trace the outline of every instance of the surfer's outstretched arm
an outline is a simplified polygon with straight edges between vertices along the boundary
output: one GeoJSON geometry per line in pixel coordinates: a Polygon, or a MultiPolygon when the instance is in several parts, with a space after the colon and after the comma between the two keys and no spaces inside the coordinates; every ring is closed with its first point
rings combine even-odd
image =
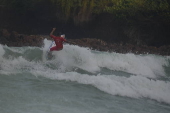
{"type": "Polygon", "coordinates": [[[53,35],[53,34],[56,29],[57,28],[53,28],[51,32],[50,31],[50,36],[53,35]]]}

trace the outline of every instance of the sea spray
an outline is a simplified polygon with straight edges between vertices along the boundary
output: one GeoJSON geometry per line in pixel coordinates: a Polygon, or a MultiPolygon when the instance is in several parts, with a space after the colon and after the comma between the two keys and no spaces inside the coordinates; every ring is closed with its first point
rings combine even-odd
{"type": "Polygon", "coordinates": [[[127,54],[111,53],[107,53],[103,54],[102,52],[94,55],[97,60],[99,68],[100,67],[104,67],[113,70],[122,71],[130,73],[147,77],[151,78],[155,78],[161,76],[166,76],[165,72],[163,67],[169,65],[169,62],[168,62],[166,57],[161,56],[149,55],[141,55],[127,54]]]}
{"type": "Polygon", "coordinates": [[[129,77],[122,77],[118,75],[96,75],[98,76],[84,74],[80,74],[76,72],[57,73],[56,75],[55,71],[50,70],[46,72],[42,71],[32,71],[32,74],[47,77],[45,78],[49,78],[53,80],[63,80],[68,81],[77,82],[81,84],[91,85],[107,93],[114,95],[124,96],[134,98],[147,98],[155,100],[160,102],[164,102],[170,104],[170,95],[169,97],[170,91],[170,82],[164,82],[166,81],[148,79],[148,78],[140,76],[133,76],[133,75],[129,77]]]}
{"type": "Polygon", "coordinates": [[[95,54],[91,52],[92,51],[87,48],[82,48],[78,46],[75,46],[65,45],[64,49],[61,51],[53,52],[53,56],[54,54],[56,58],[54,61],[58,63],[60,63],[65,67],[75,67],[80,68],[89,72],[96,73],[94,72],[100,71],[100,69],[95,58],[95,54]]]}
{"type": "Polygon", "coordinates": [[[4,53],[5,53],[5,50],[4,50],[2,45],[0,43],[0,63],[2,61],[4,53]]]}
{"type": "Polygon", "coordinates": [[[1,69],[0,73],[3,74],[6,72],[6,75],[10,75],[8,73],[17,75],[17,73],[23,74],[24,77],[26,72],[29,75],[33,75],[38,78],[39,77],[46,77],[44,78],[60,81],[66,81],[77,82],[78,84],[89,85],[95,87],[103,92],[113,95],[118,95],[123,97],[138,98],[147,98],[155,100],[159,102],[164,102],[170,104],[169,96],[170,92],[170,84],[169,80],[165,81],[163,80],[159,80],[160,77],[167,77],[168,72],[167,74],[163,68],[169,66],[169,57],[166,57],[154,55],[141,55],[127,54],[111,53],[105,52],[93,51],[88,48],[81,47],[73,45],[65,44],[62,51],[57,51],[53,52],[54,59],[50,60],[45,60],[41,57],[45,57],[45,53],[48,48],[50,41],[46,40],[44,47],[40,48],[34,47],[6,47],[5,50],[1,44],[0,47],[1,54],[0,52],[1,63],[0,65],[1,69]],[[120,75],[119,73],[115,74],[112,73],[105,75],[102,71],[103,68],[107,68],[110,72],[115,71],[130,73],[128,77],[120,75]],[[4,53],[7,57],[3,58],[4,53]]]}
{"type": "MultiPolygon", "coordinates": [[[[168,66],[169,64],[166,57],[153,55],[143,55],[125,54],[113,53],[103,52],[99,52],[93,51],[88,48],[79,47],[79,46],[68,45],[64,45],[64,49],[61,51],[53,52],[53,54],[55,57],[54,62],[58,64],[63,64],[61,65],[67,68],[68,67],[75,67],[80,68],[89,72],[96,73],[94,72],[99,72],[101,68],[106,68],[110,70],[117,71],[121,71],[134,74],[137,75],[146,76],[144,77],[154,78],[162,76],[166,76],[164,69],[164,66],[168,66]]],[[[46,42],[45,45],[47,45],[46,42]]]]}

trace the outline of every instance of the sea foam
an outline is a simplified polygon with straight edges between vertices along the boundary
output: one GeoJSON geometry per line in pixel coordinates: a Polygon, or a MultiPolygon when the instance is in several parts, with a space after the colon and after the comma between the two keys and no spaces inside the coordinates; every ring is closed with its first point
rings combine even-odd
{"type": "Polygon", "coordinates": [[[54,73],[56,72],[51,70],[49,71],[44,72],[42,71],[32,71],[32,74],[42,76],[55,80],[62,80],[76,82],[81,83],[79,84],[91,85],[99,89],[100,90],[110,94],[115,95],[124,96],[134,98],[147,98],[155,100],[159,102],[164,102],[170,104],[170,82],[164,82],[166,81],[148,79],[148,78],[140,76],[136,76],[124,77],[113,75],[101,75],[93,76],[86,74],[81,74],[76,72],[56,73],[54,73]]]}
{"type": "Polygon", "coordinates": [[[50,44],[50,41],[46,40],[44,48],[34,48],[27,47],[23,48],[14,48],[10,49],[9,57],[3,58],[3,56],[9,48],[4,49],[2,45],[0,45],[0,62],[1,72],[11,72],[9,73],[26,72],[32,74],[36,76],[42,76],[50,79],[57,80],[62,80],[76,82],[82,84],[92,85],[102,91],[113,95],[117,95],[129,97],[134,98],[147,98],[155,100],[161,102],[170,103],[170,82],[156,79],[162,76],[167,76],[165,72],[164,67],[169,66],[169,57],[158,56],[154,55],[144,55],[124,54],[93,51],[88,48],[81,47],[73,45],[65,44],[62,51],[58,51],[51,53],[54,55],[54,59],[50,60],[39,59],[38,61],[34,59],[38,57],[38,55],[45,58],[45,53],[48,48],[50,44]],[[101,68],[106,68],[110,70],[115,71],[126,72],[131,75],[127,77],[117,74],[107,74],[109,75],[102,74],[98,74],[96,77],[96,73],[100,73],[102,71],[101,68]],[[87,73],[83,74],[75,70],[75,68],[81,69],[91,73],[90,75],[87,73]],[[40,55],[35,53],[40,52],[40,55]],[[20,49],[22,51],[17,52],[20,49]],[[153,79],[149,78],[155,78],[153,79]]]}
{"type": "Polygon", "coordinates": [[[5,50],[4,50],[2,45],[0,43],[0,61],[2,61],[3,56],[5,52],[5,50]]]}
{"type": "MultiPolygon", "coordinates": [[[[114,53],[102,52],[93,51],[88,48],[81,47],[73,45],[71,45],[65,44],[63,50],[61,51],[54,51],[53,54],[55,57],[55,59],[53,59],[53,62],[57,64],[61,64],[60,66],[67,68],[75,67],[80,68],[89,72],[93,73],[100,72],[101,67],[102,68],[106,68],[110,70],[117,71],[121,71],[137,75],[140,75],[145,77],[154,78],[162,76],[166,76],[165,69],[164,71],[164,66],[169,66],[169,63],[168,58],[162,56],[152,55],[135,55],[131,53],[127,54],[114,53]]],[[[47,40],[44,42],[45,44],[46,49],[48,44],[49,46],[49,41],[47,44],[47,40]]]]}

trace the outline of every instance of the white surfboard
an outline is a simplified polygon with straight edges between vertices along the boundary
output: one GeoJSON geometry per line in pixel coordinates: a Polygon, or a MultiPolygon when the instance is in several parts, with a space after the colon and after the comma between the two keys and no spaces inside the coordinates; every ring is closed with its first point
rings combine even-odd
{"type": "Polygon", "coordinates": [[[47,60],[52,58],[52,53],[50,51],[51,48],[55,46],[56,46],[55,41],[52,41],[46,53],[46,58],[47,60]]]}
{"type": "Polygon", "coordinates": [[[49,47],[47,52],[50,52],[50,49],[55,46],[56,46],[55,41],[52,41],[52,42],[49,47]]]}

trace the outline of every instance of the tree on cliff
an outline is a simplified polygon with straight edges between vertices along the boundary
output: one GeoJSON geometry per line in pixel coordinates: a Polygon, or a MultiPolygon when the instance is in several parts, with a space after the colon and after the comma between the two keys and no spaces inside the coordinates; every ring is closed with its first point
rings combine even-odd
{"type": "Polygon", "coordinates": [[[24,14],[30,11],[38,13],[40,12],[36,12],[37,8],[45,9],[50,10],[57,10],[53,13],[60,13],[60,17],[62,14],[63,19],[67,20],[70,18],[72,18],[76,24],[78,20],[79,21],[82,22],[89,21],[91,17],[93,14],[108,13],[112,14],[116,17],[127,19],[130,17],[134,17],[134,16],[139,19],[141,19],[141,18],[138,17],[143,17],[142,19],[150,19],[156,15],[166,19],[164,20],[168,21],[170,17],[169,10],[170,12],[170,2],[167,0],[0,0],[0,5],[4,5],[5,6],[9,9],[16,11],[17,14],[24,14]],[[40,8],[39,5],[43,5],[40,8]],[[49,7],[54,7],[50,9],[49,8],[49,7]]]}
{"type": "MultiPolygon", "coordinates": [[[[54,23],[55,21],[59,23],[61,22],[66,23],[71,21],[77,26],[86,24],[91,21],[95,22],[98,18],[97,19],[98,15],[105,13],[112,15],[109,19],[110,23],[109,22],[108,26],[114,26],[113,22],[114,23],[118,23],[116,27],[123,26],[120,30],[121,34],[128,38],[132,43],[137,44],[142,44],[143,40],[145,44],[160,45],[157,43],[169,43],[169,41],[160,42],[163,40],[159,37],[164,37],[165,40],[169,36],[168,31],[170,28],[170,0],[0,0],[0,13],[2,16],[0,24],[0,27],[7,26],[8,22],[4,22],[13,20],[14,23],[21,23],[29,28],[32,23],[35,26],[42,26],[41,20],[44,26],[45,23],[54,23]]],[[[106,22],[108,18],[106,18],[106,22]]]]}

